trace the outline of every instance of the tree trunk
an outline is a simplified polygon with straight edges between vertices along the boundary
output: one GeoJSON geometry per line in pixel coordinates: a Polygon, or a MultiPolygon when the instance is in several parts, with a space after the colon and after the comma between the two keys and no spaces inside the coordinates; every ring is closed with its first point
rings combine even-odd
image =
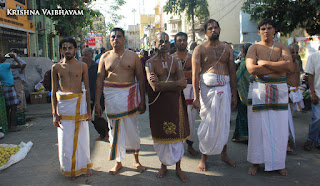
{"type": "Polygon", "coordinates": [[[192,18],[192,38],[195,43],[195,29],[194,16],[194,11],[192,11],[191,20],[192,18]]]}

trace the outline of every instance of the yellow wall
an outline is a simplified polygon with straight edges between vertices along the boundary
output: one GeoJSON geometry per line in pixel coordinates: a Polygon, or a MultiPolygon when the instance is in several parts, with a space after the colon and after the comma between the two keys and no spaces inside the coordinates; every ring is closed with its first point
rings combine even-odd
{"type": "Polygon", "coordinates": [[[141,39],[144,35],[143,30],[144,32],[144,27],[150,24],[154,25],[155,20],[155,16],[153,15],[140,15],[140,37],[141,39]]]}
{"type": "MultiPolygon", "coordinates": [[[[0,24],[3,24],[19,28],[28,30],[29,31],[34,32],[35,28],[35,26],[33,22],[27,20],[27,16],[25,15],[26,16],[7,15],[7,11],[2,9],[0,9],[0,24]]],[[[16,9],[16,4],[20,5],[20,6],[24,7],[24,10],[27,10],[27,1],[24,5],[16,1],[12,0],[7,0],[6,3],[7,9],[17,10],[16,9]]]]}

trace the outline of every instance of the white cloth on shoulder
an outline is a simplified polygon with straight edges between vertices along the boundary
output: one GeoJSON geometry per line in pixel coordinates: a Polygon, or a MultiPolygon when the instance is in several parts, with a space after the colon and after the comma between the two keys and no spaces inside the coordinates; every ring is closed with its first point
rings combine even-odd
{"type": "Polygon", "coordinates": [[[109,130],[110,152],[110,160],[115,160],[119,162],[123,161],[125,157],[125,154],[138,154],[140,150],[140,142],[137,116],[140,99],[138,83],[134,82],[130,83],[122,83],[105,81],[104,85],[105,107],[106,113],[108,120],[110,131],[109,130]]]}
{"type": "Polygon", "coordinates": [[[296,110],[297,111],[301,111],[304,107],[303,96],[299,88],[297,87],[290,87],[289,89],[290,93],[289,91],[289,97],[292,102],[291,104],[290,102],[290,105],[292,109],[292,111],[296,110]]]}
{"type": "Polygon", "coordinates": [[[63,173],[68,176],[78,176],[82,174],[86,174],[88,169],[92,167],[92,164],[90,158],[90,147],[89,128],[87,118],[87,109],[86,96],[85,91],[82,93],[77,93],[63,92],[59,91],[56,93],[57,97],[57,112],[60,117],[61,121],[60,127],[57,128],[58,132],[59,159],[60,163],[60,168],[63,173]]]}
{"type": "Polygon", "coordinates": [[[154,141],[154,148],[157,153],[158,157],[161,162],[162,163],[167,166],[170,166],[177,163],[180,159],[181,160],[184,154],[184,148],[183,143],[182,141],[174,143],[159,143],[154,141]]]}
{"type": "Polygon", "coordinates": [[[205,73],[200,75],[200,103],[201,107],[200,112],[201,122],[198,131],[199,144],[199,148],[202,154],[211,155],[220,154],[222,151],[228,140],[229,134],[230,123],[231,105],[231,95],[230,80],[229,76],[225,75],[220,75],[212,73],[205,73]]]}

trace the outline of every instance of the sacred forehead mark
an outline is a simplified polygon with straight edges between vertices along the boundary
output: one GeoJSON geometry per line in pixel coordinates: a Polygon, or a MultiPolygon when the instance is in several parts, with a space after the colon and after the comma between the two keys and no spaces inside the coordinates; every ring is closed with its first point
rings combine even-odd
{"type": "Polygon", "coordinates": [[[169,38],[167,34],[163,33],[162,32],[160,39],[164,41],[169,40],[169,38]]]}
{"type": "Polygon", "coordinates": [[[73,46],[73,44],[69,43],[63,43],[62,46],[62,48],[69,48],[73,46]]]}

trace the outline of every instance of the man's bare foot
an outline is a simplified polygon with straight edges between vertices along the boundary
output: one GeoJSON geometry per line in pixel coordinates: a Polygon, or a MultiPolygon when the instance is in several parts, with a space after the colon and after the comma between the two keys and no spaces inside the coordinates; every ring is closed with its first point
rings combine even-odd
{"type": "Polygon", "coordinates": [[[257,171],[258,171],[259,165],[258,164],[254,164],[249,168],[248,173],[250,175],[256,175],[257,171]]]}
{"type": "Polygon", "coordinates": [[[88,168],[87,171],[86,175],[85,173],[84,176],[88,177],[92,175],[92,173],[91,169],[88,168]]]}
{"type": "Polygon", "coordinates": [[[141,173],[145,171],[147,169],[139,163],[134,163],[133,165],[137,170],[137,171],[141,173]]]}
{"type": "Polygon", "coordinates": [[[221,154],[221,160],[226,163],[234,167],[238,166],[237,165],[237,163],[236,162],[232,160],[226,155],[221,154]]]}
{"type": "Polygon", "coordinates": [[[287,148],[287,152],[293,152],[293,148],[292,150],[291,148],[288,144],[287,148]]]}
{"type": "Polygon", "coordinates": [[[288,176],[288,171],[285,169],[280,169],[282,170],[278,170],[279,174],[283,176],[288,176]]]}
{"type": "Polygon", "coordinates": [[[179,170],[176,170],[176,174],[181,181],[184,182],[188,181],[189,180],[188,175],[187,177],[181,169],[177,169],[179,170]]]}
{"type": "MultiPolygon", "coordinates": [[[[198,165],[198,169],[201,171],[206,171],[206,158],[204,158],[202,157],[198,165]]],[[[202,156],[204,156],[203,154],[202,156]]]]}
{"type": "Polygon", "coordinates": [[[117,162],[115,166],[109,171],[109,174],[114,175],[116,175],[118,172],[122,167],[122,163],[121,162],[117,162]]]}
{"type": "Polygon", "coordinates": [[[189,153],[193,156],[197,156],[199,153],[199,152],[195,150],[192,146],[188,145],[188,148],[187,149],[189,153]]]}
{"type": "Polygon", "coordinates": [[[163,178],[167,171],[167,167],[166,166],[162,164],[161,167],[161,168],[157,174],[156,172],[156,177],[159,178],[163,178]]]}

